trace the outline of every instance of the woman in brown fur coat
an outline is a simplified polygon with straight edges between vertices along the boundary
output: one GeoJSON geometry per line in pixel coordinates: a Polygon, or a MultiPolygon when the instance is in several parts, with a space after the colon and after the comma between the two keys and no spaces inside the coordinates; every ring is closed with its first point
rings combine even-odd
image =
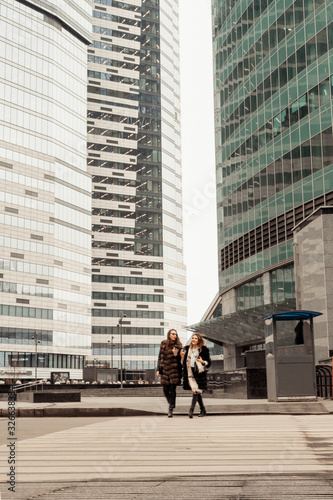
{"type": "Polygon", "coordinates": [[[170,329],[167,334],[167,339],[162,341],[158,359],[157,376],[161,377],[161,382],[164,394],[169,404],[169,409],[168,416],[169,418],[173,416],[173,409],[175,408],[176,396],[176,388],[181,382],[182,367],[181,363],[180,352],[182,345],[178,337],[177,331],[174,329],[170,329]]]}

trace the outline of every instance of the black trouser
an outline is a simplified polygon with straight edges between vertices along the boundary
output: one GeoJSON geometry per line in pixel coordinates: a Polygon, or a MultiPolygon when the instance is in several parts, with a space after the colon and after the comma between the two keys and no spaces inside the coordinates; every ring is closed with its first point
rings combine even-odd
{"type": "Polygon", "coordinates": [[[173,409],[174,407],[175,409],[176,397],[176,389],[177,385],[175,384],[172,384],[168,385],[163,385],[163,389],[164,395],[166,398],[170,406],[171,404],[173,409]]]}

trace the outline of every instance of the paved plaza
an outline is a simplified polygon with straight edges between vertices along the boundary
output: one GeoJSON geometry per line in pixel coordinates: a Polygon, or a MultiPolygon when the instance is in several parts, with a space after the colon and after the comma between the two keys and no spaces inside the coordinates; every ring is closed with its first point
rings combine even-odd
{"type": "MultiPolygon", "coordinates": [[[[297,411],[293,413],[255,413],[254,409],[269,403],[238,401],[240,413],[210,414],[206,417],[189,419],[186,414],[189,398],[179,398],[178,413],[172,419],[166,418],[164,398],[142,398],[141,405],[131,397],[127,402],[118,399],[114,404],[120,407],[146,408],[147,415],[104,417],[70,417],[16,418],[16,448],[15,493],[7,490],[6,477],[9,471],[8,456],[9,451],[7,434],[8,418],[0,418],[1,500],[66,499],[158,500],[179,499],[276,499],[333,499],[333,447],[332,402],[320,403],[317,409],[323,408],[327,411],[311,413],[297,411]],[[253,411],[244,413],[246,406],[253,411]]],[[[207,408],[211,411],[219,407],[217,400],[207,401],[207,408]]],[[[100,405],[107,404],[104,398],[100,405]]],[[[233,401],[233,409],[238,405],[233,401]]]]}
{"type": "MultiPolygon", "coordinates": [[[[258,498],[299,498],[333,498],[333,430],[331,414],[311,415],[254,415],[228,415],[189,419],[185,414],[169,419],[163,415],[128,417],[96,418],[17,418],[17,431],[16,452],[17,461],[15,493],[8,491],[5,484],[1,485],[2,499],[24,500],[36,498],[65,499],[69,500],[82,498],[139,499],[175,498],[175,487],[179,498],[258,498]]],[[[7,421],[4,417],[0,422],[2,439],[0,472],[3,482],[8,472],[8,448],[4,439],[6,433],[7,421]]]]}

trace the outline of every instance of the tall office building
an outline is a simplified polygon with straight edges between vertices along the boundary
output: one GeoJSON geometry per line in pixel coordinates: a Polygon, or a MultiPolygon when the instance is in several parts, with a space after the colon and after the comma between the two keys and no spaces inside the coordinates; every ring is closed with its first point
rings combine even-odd
{"type": "Polygon", "coordinates": [[[88,168],[92,176],[93,230],[92,299],[92,354],[95,361],[120,369],[121,347],[123,354],[123,368],[128,379],[144,376],[144,370],[155,368],[160,343],[169,328],[184,329],[186,324],[185,268],[183,264],[180,140],[178,0],[129,0],[125,2],[110,0],[95,0],[93,10],[93,42],[88,51],[88,168]],[[121,327],[117,326],[122,315],[121,327]]]}
{"type": "Polygon", "coordinates": [[[228,369],[243,366],[242,352],[263,340],[264,326],[259,314],[295,307],[295,284],[293,240],[293,228],[321,205],[333,205],[332,89],[333,79],[333,34],[332,1],[312,0],[286,0],[280,3],[269,0],[224,1],[212,0],[214,59],[217,198],[219,257],[219,293],[206,316],[206,334],[230,345],[225,348],[228,369]]]}
{"type": "Polygon", "coordinates": [[[85,357],[91,351],[91,184],[86,165],[86,96],[87,47],[91,38],[91,5],[89,0],[40,0],[36,1],[2,0],[0,7],[0,178],[0,378],[17,378],[21,379],[48,378],[52,372],[67,372],[71,378],[81,378],[85,357]]]}

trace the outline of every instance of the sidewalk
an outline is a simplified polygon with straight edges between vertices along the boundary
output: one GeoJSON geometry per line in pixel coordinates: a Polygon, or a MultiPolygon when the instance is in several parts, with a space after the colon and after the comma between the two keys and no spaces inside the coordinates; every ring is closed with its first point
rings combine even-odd
{"type": "MultiPolygon", "coordinates": [[[[22,416],[42,416],[51,418],[17,418],[14,432],[5,417],[0,418],[0,489],[1,500],[103,500],[174,500],[203,499],[207,500],[244,498],[256,500],[283,500],[297,498],[304,500],[333,499],[333,432],[332,423],[333,401],[278,403],[269,403],[265,400],[205,399],[208,417],[198,419],[199,407],[191,420],[187,415],[191,397],[178,397],[174,418],[167,418],[167,403],[163,397],[120,397],[86,397],[79,403],[52,403],[34,404],[17,402],[17,412],[22,416]],[[8,461],[9,453],[14,453],[18,463],[15,472],[15,493],[8,490],[7,476],[11,470],[8,461]]],[[[6,400],[0,403],[1,410],[6,411],[6,400]]]]}
{"type": "MultiPolygon", "coordinates": [[[[53,403],[42,403],[16,402],[16,417],[104,417],[164,415],[167,413],[167,403],[163,397],[124,397],[83,397],[81,402],[53,403]]],[[[333,400],[321,399],[317,401],[279,402],[269,402],[264,399],[252,400],[238,399],[206,398],[205,403],[208,415],[285,414],[305,415],[333,413],[333,400]]],[[[177,406],[174,412],[175,415],[186,415],[190,406],[191,397],[177,397],[177,406]]],[[[9,414],[7,401],[0,401],[0,417],[5,417],[9,414]]]]}

